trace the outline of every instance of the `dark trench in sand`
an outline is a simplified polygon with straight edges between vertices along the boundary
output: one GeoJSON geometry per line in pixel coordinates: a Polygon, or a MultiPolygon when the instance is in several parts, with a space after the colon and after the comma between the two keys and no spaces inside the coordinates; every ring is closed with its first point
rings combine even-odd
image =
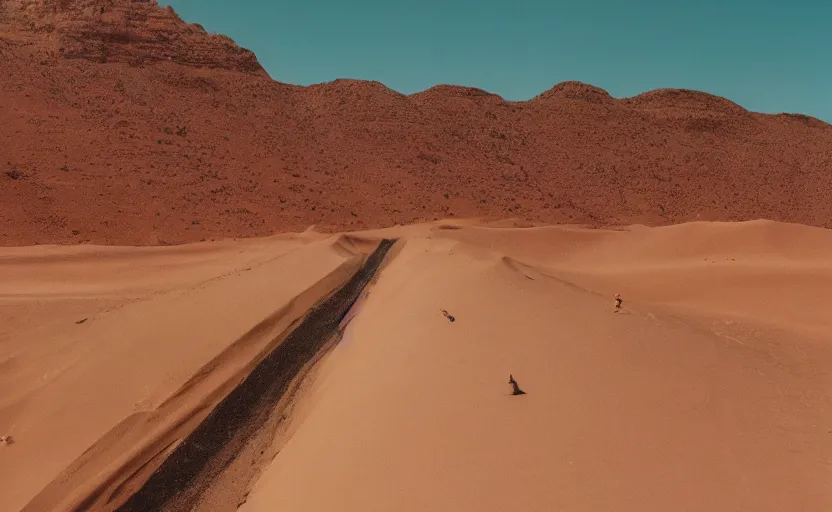
{"type": "Polygon", "coordinates": [[[297,327],[269,354],[254,369],[236,388],[227,395],[195,430],[179,444],[142,487],[116,510],[123,512],[164,510],[184,492],[196,498],[216,474],[229,464],[284,394],[292,381],[298,374],[339,331],[339,324],[375,274],[395,240],[384,239],[351,279],[310,311],[297,327]]]}

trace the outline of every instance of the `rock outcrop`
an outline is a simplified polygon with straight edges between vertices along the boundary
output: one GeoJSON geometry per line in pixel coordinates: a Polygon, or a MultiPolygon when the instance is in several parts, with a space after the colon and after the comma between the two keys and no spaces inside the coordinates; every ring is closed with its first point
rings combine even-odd
{"type": "Polygon", "coordinates": [[[201,68],[219,68],[266,75],[252,51],[238,47],[228,36],[208,34],[202,26],[183,22],[171,7],[161,8],[155,0],[4,0],[0,9],[0,22],[11,32],[27,42],[41,44],[53,54],[65,59],[83,59],[100,63],[124,63],[134,66],[142,66],[150,62],[169,61],[182,65],[201,68]]]}
{"type": "Polygon", "coordinates": [[[768,115],[751,112],[727,100],[696,91],[661,90],[619,100],[597,87],[576,82],[561,83],[530,101],[510,102],[480,89],[442,85],[408,97],[373,81],[339,80],[303,88],[270,80],[253,55],[222,36],[210,35],[153,2],[121,0],[6,0],[0,4],[0,142],[0,245],[44,243],[165,244],[228,237],[258,236],[316,226],[320,229],[358,229],[452,217],[514,217],[535,222],[588,224],[598,226],[637,223],[657,225],[696,220],[738,220],[764,218],[832,228],[832,126],[816,119],[794,114],[768,115]]]}

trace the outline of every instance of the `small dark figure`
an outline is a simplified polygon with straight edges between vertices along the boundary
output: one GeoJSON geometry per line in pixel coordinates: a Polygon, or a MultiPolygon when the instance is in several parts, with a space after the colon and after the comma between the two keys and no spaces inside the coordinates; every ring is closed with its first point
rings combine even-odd
{"type": "Polygon", "coordinates": [[[510,373],[510,377],[508,382],[512,385],[513,388],[512,395],[521,395],[526,394],[525,392],[520,389],[518,384],[516,380],[515,381],[513,377],[510,373]]]}
{"type": "Polygon", "coordinates": [[[77,324],[81,324],[85,323],[88,319],[89,318],[84,318],[80,320],[75,322],[77,324]]]}
{"type": "Polygon", "coordinates": [[[445,317],[451,322],[453,322],[455,321],[455,317],[454,316],[449,314],[446,310],[442,309],[443,310],[440,310],[445,317]]]}
{"type": "Polygon", "coordinates": [[[623,300],[620,295],[621,294],[615,294],[614,299],[614,312],[616,313],[620,310],[623,300]]]}

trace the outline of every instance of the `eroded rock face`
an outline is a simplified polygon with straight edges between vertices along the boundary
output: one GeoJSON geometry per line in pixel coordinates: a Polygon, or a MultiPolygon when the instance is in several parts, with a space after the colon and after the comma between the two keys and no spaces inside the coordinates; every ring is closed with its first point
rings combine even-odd
{"type": "Polygon", "coordinates": [[[0,9],[0,26],[4,25],[6,37],[38,44],[51,55],[66,59],[82,59],[103,63],[121,62],[136,66],[141,66],[160,61],[169,61],[188,66],[204,68],[219,68],[264,75],[265,72],[252,52],[238,46],[228,36],[209,34],[199,25],[186,23],[180,19],[171,7],[161,8],[155,0],[4,0],[0,9]]]}
{"type": "Polygon", "coordinates": [[[696,220],[746,220],[763,218],[832,228],[832,125],[801,115],[768,115],[751,112],[723,98],[696,91],[658,90],[627,99],[612,98],[605,90],[579,82],[563,82],[529,101],[513,102],[475,88],[439,85],[413,95],[400,94],[375,81],[339,80],[302,88],[269,79],[252,54],[222,36],[209,35],[153,2],[120,0],[0,0],[0,245],[67,243],[155,245],[303,230],[314,224],[318,229],[355,230],[453,217],[510,217],[532,222],[607,225],[634,224],[661,225],[696,220]]]}

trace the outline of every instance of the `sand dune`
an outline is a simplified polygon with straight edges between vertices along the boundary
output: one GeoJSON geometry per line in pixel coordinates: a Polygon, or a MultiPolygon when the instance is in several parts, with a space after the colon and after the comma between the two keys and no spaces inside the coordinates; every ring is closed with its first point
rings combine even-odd
{"type": "MultiPolygon", "coordinates": [[[[43,276],[55,270],[57,299],[49,291],[37,296],[43,280],[37,272],[23,272],[2,294],[3,321],[30,307],[36,310],[44,325],[30,321],[4,336],[0,430],[14,434],[15,443],[3,454],[0,475],[3,485],[1,510],[16,510],[56,477],[60,477],[29,510],[46,510],[64,500],[70,503],[96,482],[91,476],[129,463],[143,443],[166,441],[178,421],[197,421],[205,416],[217,390],[245,368],[281,332],[321,297],[350,277],[361,258],[334,239],[310,240],[277,239],[267,243],[209,244],[197,251],[136,249],[131,267],[126,270],[113,263],[109,249],[66,258],[46,257],[37,250],[31,259],[45,269],[43,276]],[[128,275],[133,276],[123,297],[114,299],[112,290],[106,286],[104,303],[89,298],[100,283],[128,275]],[[155,283],[147,275],[163,276],[180,264],[189,268],[166,283],[155,283]],[[82,459],[83,469],[70,465],[83,454],[95,456],[93,461],[82,459]],[[92,285],[90,290],[78,290],[85,275],[92,285]],[[79,325],[74,323],[82,316],[90,319],[79,325]],[[86,307],[82,310],[73,304],[79,301],[86,307]]],[[[16,259],[24,259],[21,250],[14,250],[16,259]]]]}
{"type": "Polygon", "coordinates": [[[348,315],[343,337],[304,380],[289,409],[276,415],[280,428],[258,437],[258,447],[240,464],[257,469],[215,478],[194,510],[247,510],[402,510],[822,510],[832,509],[832,325],[828,287],[832,273],[832,231],[770,222],[704,223],[608,230],[542,226],[522,228],[478,221],[443,222],[332,236],[313,233],[264,239],[161,248],[40,247],[0,249],[0,435],[12,435],[15,443],[0,447],[0,510],[112,510],[125,500],[311,307],[348,280],[383,236],[400,239],[366,294],[348,315]],[[509,374],[513,374],[527,395],[510,397],[509,374]],[[624,311],[612,313],[612,293],[624,294],[624,311]],[[452,324],[440,313],[443,308],[456,317],[452,324]]]}

